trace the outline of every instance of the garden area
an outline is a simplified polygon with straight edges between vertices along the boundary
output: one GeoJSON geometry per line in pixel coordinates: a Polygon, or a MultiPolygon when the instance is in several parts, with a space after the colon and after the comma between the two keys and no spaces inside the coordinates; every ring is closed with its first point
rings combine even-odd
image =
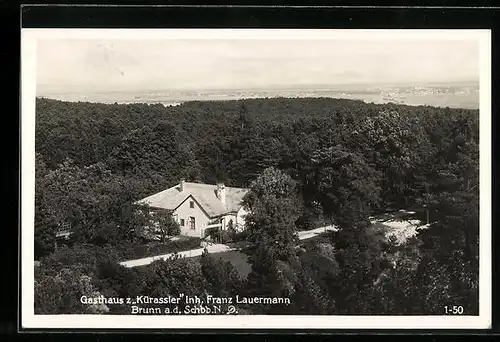
{"type": "MultiPolygon", "coordinates": [[[[248,256],[240,251],[230,251],[226,252],[216,253],[209,254],[216,260],[220,259],[225,262],[230,262],[234,268],[238,271],[238,273],[242,279],[246,278],[248,274],[249,274],[251,270],[251,266],[247,260],[248,256]]],[[[197,256],[192,258],[193,261],[198,262],[202,256],[197,256]]]]}

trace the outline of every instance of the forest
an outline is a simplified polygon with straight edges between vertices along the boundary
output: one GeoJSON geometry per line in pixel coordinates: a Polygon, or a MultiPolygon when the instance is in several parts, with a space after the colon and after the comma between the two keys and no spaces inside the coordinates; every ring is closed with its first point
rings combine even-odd
{"type": "Polygon", "coordinates": [[[367,103],[360,101],[325,98],[274,98],[227,101],[193,101],[170,107],[159,104],[106,104],[62,101],[38,98],[36,104],[35,233],[35,259],[41,263],[35,267],[35,314],[93,313],[130,314],[130,305],[102,305],[81,303],[81,296],[130,297],[142,295],[161,297],[178,294],[225,297],[244,296],[288,297],[292,305],[238,305],[238,314],[444,315],[445,305],[462,305],[465,315],[478,315],[479,219],[479,110],[367,103]],[[142,267],[126,268],[118,264],[127,256],[125,250],[144,243],[137,231],[154,219],[146,212],[139,214],[134,201],[177,184],[181,178],[195,182],[215,183],[221,181],[230,186],[250,188],[243,202],[249,210],[245,239],[251,246],[245,250],[252,271],[243,278],[232,264],[206,253],[197,259],[175,257],[142,267]],[[370,217],[401,209],[412,210],[428,227],[404,243],[396,243],[373,228],[370,217]],[[318,227],[319,222],[332,222],[339,230],[297,247],[296,231],[318,227]],[[58,242],[55,234],[62,226],[72,231],[71,240],[58,242]]]}

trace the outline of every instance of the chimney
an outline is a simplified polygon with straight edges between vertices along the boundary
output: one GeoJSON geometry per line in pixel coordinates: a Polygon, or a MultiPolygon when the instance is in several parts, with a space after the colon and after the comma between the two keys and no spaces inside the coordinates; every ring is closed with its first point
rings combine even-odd
{"type": "Polygon", "coordinates": [[[180,191],[183,192],[185,188],[185,181],[183,178],[180,182],[180,191]]]}
{"type": "Polygon", "coordinates": [[[221,203],[225,204],[226,202],[226,192],[224,183],[217,183],[217,188],[216,193],[217,197],[221,202],[221,203]]]}

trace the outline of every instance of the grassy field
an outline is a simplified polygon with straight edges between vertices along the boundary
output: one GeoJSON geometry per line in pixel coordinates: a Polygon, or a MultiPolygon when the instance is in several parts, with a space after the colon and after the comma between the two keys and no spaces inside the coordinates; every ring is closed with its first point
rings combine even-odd
{"type": "MultiPolygon", "coordinates": [[[[213,258],[218,259],[229,262],[233,265],[240,275],[241,278],[245,278],[249,274],[251,270],[251,266],[247,261],[247,255],[241,252],[237,251],[230,251],[228,252],[216,253],[210,254],[213,258]]],[[[199,260],[201,257],[194,257],[193,260],[199,260]]]]}
{"type": "MultiPolygon", "coordinates": [[[[230,262],[238,272],[243,279],[251,272],[251,266],[247,261],[247,255],[239,251],[230,251],[228,252],[214,253],[210,255],[216,259],[220,259],[230,262]]],[[[301,241],[300,246],[307,249],[313,245],[325,242],[330,244],[331,240],[329,234],[319,234],[319,235],[303,241],[301,241]]],[[[394,230],[395,228],[381,222],[374,222],[371,227],[372,228],[371,232],[376,236],[377,232],[386,233],[383,235],[394,235],[394,230]]],[[[384,215],[383,219],[392,220],[399,218],[400,214],[384,215]]],[[[395,230],[401,235],[407,235],[405,227],[395,230]]],[[[233,247],[245,247],[247,243],[243,242],[235,243],[233,247]]],[[[411,224],[404,222],[409,225],[408,230],[412,230],[411,224]]],[[[403,239],[403,236],[396,236],[399,240],[403,239]]],[[[199,260],[200,257],[194,257],[195,260],[199,260]]]]}

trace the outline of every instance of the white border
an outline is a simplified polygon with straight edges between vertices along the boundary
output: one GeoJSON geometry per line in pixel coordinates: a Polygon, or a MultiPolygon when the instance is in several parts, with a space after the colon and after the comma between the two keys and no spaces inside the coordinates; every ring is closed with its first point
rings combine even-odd
{"type": "Polygon", "coordinates": [[[22,249],[21,271],[22,275],[22,314],[20,328],[102,328],[208,329],[227,328],[256,329],[260,328],[275,329],[465,329],[485,329],[491,327],[491,137],[491,30],[340,30],[222,29],[213,30],[183,29],[22,29],[21,35],[22,135],[21,157],[22,165],[21,185],[22,195],[21,199],[22,225],[21,229],[22,249]],[[480,299],[479,316],[268,316],[249,315],[245,316],[167,316],[61,315],[34,315],[34,296],[34,160],[36,73],[37,39],[146,39],[155,39],[328,39],[351,40],[429,40],[433,39],[460,40],[469,39],[477,41],[480,49],[480,253],[480,266],[479,283],[480,299]]]}

